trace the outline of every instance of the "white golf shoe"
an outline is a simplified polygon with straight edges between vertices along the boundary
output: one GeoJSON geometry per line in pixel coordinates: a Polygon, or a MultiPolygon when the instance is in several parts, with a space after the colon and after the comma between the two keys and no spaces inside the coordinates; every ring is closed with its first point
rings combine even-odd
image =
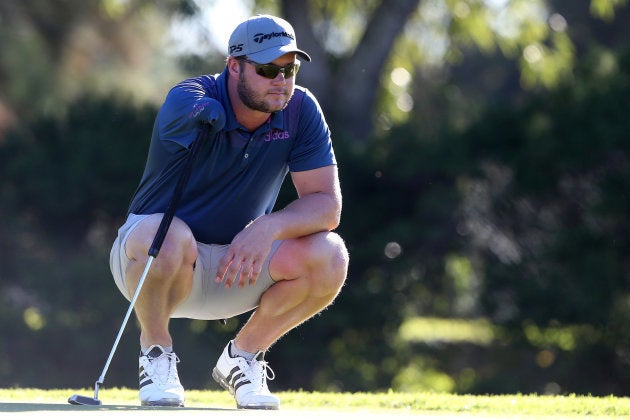
{"type": "Polygon", "coordinates": [[[180,383],[177,371],[177,365],[179,359],[174,352],[170,353],[166,353],[162,347],[158,345],[153,345],[149,349],[146,355],[141,354],[139,360],[139,393],[141,405],[146,406],[160,406],[183,407],[185,398],[184,395],[184,389],[180,383]]]}
{"type": "Polygon", "coordinates": [[[230,350],[233,342],[231,341],[225,348],[212,372],[213,379],[234,396],[238,409],[258,409],[275,410],[279,409],[280,402],[278,398],[271,394],[267,386],[267,379],[273,380],[275,376],[273,371],[264,360],[264,352],[258,352],[251,362],[245,358],[231,355],[230,350]]]}

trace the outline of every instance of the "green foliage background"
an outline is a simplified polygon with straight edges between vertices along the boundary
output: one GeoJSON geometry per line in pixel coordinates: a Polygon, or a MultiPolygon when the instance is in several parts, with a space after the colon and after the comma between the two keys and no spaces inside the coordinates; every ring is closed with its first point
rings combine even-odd
{"type": "MultiPolygon", "coordinates": [[[[345,200],[341,231],[350,249],[352,262],[347,284],[334,306],[284,338],[267,356],[278,376],[271,388],[330,391],[419,390],[431,389],[465,393],[550,392],[627,395],[630,391],[629,267],[630,167],[630,53],[617,55],[614,68],[604,74],[598,71],[599,57],[582,62],[574,79],[549,92],[531,95],[516,107],[497,102],[471,126],[462,131],[445,124],[429,136],[413,120],[390,129],[361,148],[343,138],[335,138],[345,200]],[[404,325],[424,317],[461,319],[473,333],[465,338],[445,338],[446,324],[428,322],[423,334],[417,326],[405,334],[404,325]],[[469,320],[483,320],[482,329],[469,320]],[[483,341],[478,331],[489,332],[483,341]]],[[[156,108],[136,105],[122,94],[77,99],[63,115],[37,117],[9,134],[0,147],[0,254],[2,345],[0,349],[0,386],[82,387],[93,382],[106,358],[127,305],[114,286],[107,267],[109,247],[141,173],[156,108]]],[[[223,326],[213,322],[173,320],[172,326],[183,384],[191,388],[211,387],[209,371],[225,343],[245,319],[245,314],[223,326]]],[[[110,386],[136,386],[137,325],[131,322],[106,380],[110,386]]],[[[293,193],[287,184],[278,205],[290,200],[293,193]]]]}

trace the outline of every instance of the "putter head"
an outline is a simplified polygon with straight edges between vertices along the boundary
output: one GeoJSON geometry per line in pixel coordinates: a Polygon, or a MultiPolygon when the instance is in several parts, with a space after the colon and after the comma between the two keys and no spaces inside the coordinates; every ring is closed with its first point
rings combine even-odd
{"type": "Polygon", "coordinates": [[[102,402],[98,399],[94,398],[75,394],[71,396],[68,400],[69,403],[73,405],[81,405],[100,406],[102,402]]]}

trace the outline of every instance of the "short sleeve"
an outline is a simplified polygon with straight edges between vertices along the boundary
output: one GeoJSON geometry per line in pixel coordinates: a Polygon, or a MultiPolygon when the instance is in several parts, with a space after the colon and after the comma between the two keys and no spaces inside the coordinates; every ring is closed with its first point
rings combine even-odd
{"type": "Polygon", "coordinates": [[[295,172],[305,171],[336,164],[336,160],[332,144],[330,130],[326,122],[322,111],[315,97],[307,90],[305,90],[305,95],[302,101],[297,130],[296,143],[289,157],[289,167],[290,171],[295,172]]]}
{"type": "Polygon", "coordinates": [[[207,121],[211,107],[207,106],[211,99],[205,86],[204,81],[200,78],[184,80],[171,89],[158,113],[157,120],[157,126],[159,138],[165,142],[172,142],[181,146],[188,148],[196,138],[196,134],[202,121],[207,121]]]}

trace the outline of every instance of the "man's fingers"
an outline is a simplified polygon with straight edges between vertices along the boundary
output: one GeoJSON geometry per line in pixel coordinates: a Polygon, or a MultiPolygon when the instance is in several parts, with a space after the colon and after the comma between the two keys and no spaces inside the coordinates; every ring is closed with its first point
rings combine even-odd
{"type": "Polygon", "coordinates": [[[256,283],[259,276],[262,270],[262,265],[263,264],[256,260],[252,266],[252,269],[249,278],[249,283],[250,285],[254,285],[256,283]]]}
{"type": "Polygon", "coordinates": [[[252,265],[244,260],[237,264],[233,259],[224,270],[219,269],[217,273],[217,277],[216,279],[217,283],[225,282],[225,287],[230,288],[236,285],[237,287],[242,288],[246,287],[248,285],[255,285],[262,270],[262,264],[256,261],[252,265]]]}
{"type": "Polygon", "coordinates": [[[215,280],[217,284],[224,283],[225,288],[230,288],[236,286],[240,288],[256,284],[263,267],[263,265],[266,255],[241,249],[232,245],[228,249],[219,261],[215,280]]]}
{"type": "Polygon", "coordinates": [[[217,269],[216,280],[215,278],[216,283],[221,283],[226,276],[226,272],[228,268],[231,264],[233,260],[233,255],[228,251],[219,261],[217,269]]]}
{"type": "Polygon", "coordinates": [[[224,276],[225,280],[225,287],[230,288],[236,283],[240,281],[241,270],[242,266],[242,261],[237,263],[234,259],[227,268],[224,276]]]}
{"type": "Polygon", "coordinates": [[[238,279],[235,281],[239,288],[243,288],[248,285],[254,285],[256,282],[261,271],[262,265],[255,260],[252,264],[248,261],[244,261],[238,274],[238,279]]]}

